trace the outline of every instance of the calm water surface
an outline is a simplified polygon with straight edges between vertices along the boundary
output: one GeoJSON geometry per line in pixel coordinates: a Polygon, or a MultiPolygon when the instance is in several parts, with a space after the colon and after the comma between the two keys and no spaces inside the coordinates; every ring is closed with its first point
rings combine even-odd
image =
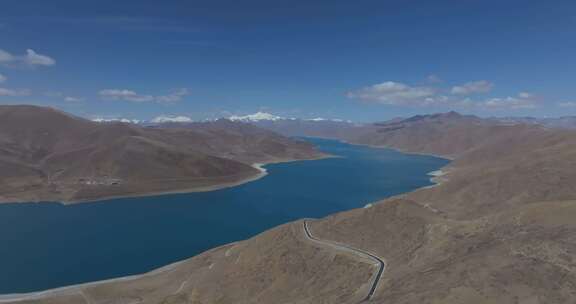
{"type": "Polygon", "coordinates": [[[303,217],[322,217],[335,212],[364,206],[370,202],[416,189],[430,184],[428,173],[448,164],[447,160],[428,156],[404,154],[396,151],[358,146],[322,139],[306,139],[318,145],[323,151],[343,157],[320,160],[266,165],[269,175],[257,181],[232,188],[209,192],[107,200],[93,203],[65,206],[56,203],[0,205],[0,294],[36,291],[68,285],[141,273],[196,255],[210,248],[234,241],[245,239],[274,226],[303,217]]]}

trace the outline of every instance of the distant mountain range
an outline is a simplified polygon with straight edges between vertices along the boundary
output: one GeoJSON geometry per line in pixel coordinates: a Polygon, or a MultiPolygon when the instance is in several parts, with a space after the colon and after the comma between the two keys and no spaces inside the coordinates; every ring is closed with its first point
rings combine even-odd
{"type": "MultiPolygon", "coordinates": [[[[215,119],[209,119],[201,120],[201,122],[215,121],[224,119],[233,121],[246,122],[276,121],[287,120],[292,121],[296,120],[311,121],[324,121],[343,122],[352,123],[352,121],[347,121],[340,119],[330,119],[318,117],[309,119],[297,118],[289,118],[278,116],[264,112],[257,112],[253,114],[243,115],[234,115],[227,117],[223,117],[215,119]]],[[[150,124],[173,123],[187,123],[195,121],[191,118],[184,115],[161,115],[150,120],[146,120],[125,118],[115,118],[95,117],[90,120],[103,123],[116,122],[120,122],[138,124],[150,124]]]]}
{"type": "Polygon", "coordinates": [[[0,106],[0,202],[41,201],[52,201],[75,202],[121,196],[130,196],[157,193],[206,190],[235,184],[255,178],[263,174],[251,164],[323,157],[312,145],[243,123],[228,121],[171,125],[163,123],[166,127],[144,127],[137,124],[118,122],[96,123],[52,109],[33,106],[0,106]]]}
{"type": "MultiPolygon", "coordinates": [[[[289,125],[304,122],[340,123],[342,126],[347,124],[358,126],[367,124],[355,123],[350,120],[321,118],[321,117],[307,119],[301,118],[288,118],[260,111],[253,114],[243,115],[237,115],[201,121],[212,121],[224,119],[243,122],[254,123],[263,123],[272,128],[271,122],[282,122],[281,126],[274,127],[281,130],[289,125]]],[[[486,119],[494,122],[511,125],[520,124],[524,124],[541,125],[547,127],[553,128],[576,129],[576,116],[562,116],[564,117],[550,118],[522,117],[491,117],[486,119]]],[[[113,122],[120,122],[138,124],[186,123],[193,122],[193,119],[184,115],[162,115],[149,120],[123,118],[104,118],[100,117],[92,118],[92,121],[104,123],[113,122]]],[[[388,120],[381,123],[374,124],[389,124],[398,122],[409,119],[415,120],[426,117],[431,115],[418,115],[409,118],[401,117],[388,120]]],[[[305,127],[310,127],[314,124],[309,124],[305,127]]]]}
{"type": "Polygon", "coordinates": [[[523,117],[514,117],[492,118],[495,120],[503,123],[514,124],[529,124],[540,125],[552,128],[576,129],[576,116],[563,116],[565,117],[551,118],[545,118],[523,117]]]}
{"type": "Polygon", "coordinates": [[[258,112],[253,114],[242,116],[232,116],[227,119],[229,119],[233,121],[245,121],[256,122],[265,120],[270,121],[284,120],[285,118],[278,116],[273,115],[269,113],[262,112],[258,112]]]}

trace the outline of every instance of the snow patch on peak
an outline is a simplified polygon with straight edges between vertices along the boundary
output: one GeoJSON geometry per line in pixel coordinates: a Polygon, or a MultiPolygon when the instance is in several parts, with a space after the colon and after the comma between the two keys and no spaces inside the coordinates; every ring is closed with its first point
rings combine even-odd
{"type": "Polygon", "coordinates": [[[348,123],[352,123],[353,122],[349,120],[337,119],[330,119],[319,117],[318,118],[306,119],[309,121],[322,122],[320,121],[335,122],[340,122],[344,123],[344,122],[348,123]]]}
{"type": "Polygon", "coordinates": [[[235,115],[228,118],[229,120],[236,121],[256,121],[269,120],[274,121],[284,119],[284,118],[269,113],[263,112],[258,112],[253,114],[242,116],[237,116],[235,115]]]}
{"type": "Polygon", "coordinates": [[[190,117],[184,116],[173,116],[165,115],[161,115],[156,117],[150,122],[155,123],[171,123],[169,122],[176,123],[186,123],[193,122],[193,121],[190,117]]]}
{"type": "Polygon", "coordinates": [[[118,122],[125,123],[138,124],[144,122],[141,120],[136,119],[118,118],[109,118],[97,117],[90,120],[100,123],[107,123],[118,122]]]}

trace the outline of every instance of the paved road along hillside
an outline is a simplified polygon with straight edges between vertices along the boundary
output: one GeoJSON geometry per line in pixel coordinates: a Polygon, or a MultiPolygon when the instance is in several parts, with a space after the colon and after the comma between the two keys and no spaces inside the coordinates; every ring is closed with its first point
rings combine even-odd
{"type": "Polygon", "coordinates": [[[308,239],[315,242],[337,250],[352,252],[363,257],[373,260],[378,267],[378,271],[373,278],[370,289],[365,298],[363,298],[359,303],[363,303],[371,300],[377,288],[381,278],[386,268],[386,264],[384,259],[376,255],[364,250],[352,247],[352,246],[331,241],[323,240],[317,238],[312,235],[309,228],[307,219],[303,223],[305,234],[308,239]]]}

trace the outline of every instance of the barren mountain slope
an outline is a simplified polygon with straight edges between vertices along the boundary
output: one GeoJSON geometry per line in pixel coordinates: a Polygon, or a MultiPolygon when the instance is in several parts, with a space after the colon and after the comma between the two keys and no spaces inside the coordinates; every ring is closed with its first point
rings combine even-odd
{"type": "Polygon", "coordinates": [[[445,175],[440,178],[441,184],[433,188],[418,190],[408,195],[410,198],[428,203],[452,216],[469,218],[501,211],[531,202],[576,199],[576,132],[550,130],[535,126],[500,127],[498,133],[484,138],[483,143],[463,154],[444,169],[445,175]]]}
{"type": "MultiPolygon", "coordinates": [[[[313,155],[317,154],[313,146],[306,142],[293,139],[248,123],[236,122],[223,119],[217,121],[198,123],[178,123],[162,124],[163,129],[162,132],[166,132],[166,129],[173,129],[177,132],[185,134],[184,130],[193,131],[196,135],[196,137],[203,138],[204,143],[198,147],[205,153],[238,160],[249,163],[254,162],[271,162],[295,159],[305,159],[313,155]]],[[[179,140],[186,142],[188,138],[173,136],[169,139],[175,144],[181,144],[179,140]]]]}
{"type": "Polygon", "coordinates": [[[314,223],[312,228],[320,237],[346,243],[375,252],[386,258],[388,266],[373,303],[571,303],[576,293],[576,266],[574,259],[576,252],[576,201],[543,202],[526,205],[500,213],[471,220],[451,220],[413,201],[403,200],[390,200],[370,208],[343,213],[314,223]]]}
{"type": "Polygon", "coordinates": [[[291,119],[281,119],[279,120],[262,120],[250,122],[250,123],[262,128],[270,130],[288,136],[304,136],[328,138],[343,138],[355,134],[356,131],[361,130],[360,125],[355,124],[350,122],[329,120],[313,120],[291,119]]]}
{"type": "Polygon", "coordinates": [[[453,112],[428,115],[420,115],[398,121],[377,124],[361,128],[354,133],[347,135],[343,139],[353,143],[394,148],[398,150],[438,155],[450,158],[454,158],[470,149],[479,145],[486,139],[495,134],[501,132],[502,125],[472,116],[466,116],[453,112]]]}
{"type": "Polygon", "coordinates": [[[30,295],[21,299],[18,303],[93,303],[237,303],[350,303],[359,301],[367,291],[369,280],[374,270],[372,266],[355,256],[327,249],[306,239],[302,227],[302,222],[295,222],[270,230],[247,241],[222,246],[190,259],[164,268],[143,276],[132,279],[67,288],[48,295],[30,295]]]}
{"type": "Polygon", "coordinates": [[[0,202],[41,200],[80,201],[119,196],[139,195],[175,191],[194,191],[235,184],[257,176],[261,173],[250,165],[255,162],[266,162],[316,158],[323,156],[309,144],[284,137],[268,131],[261,131],[254,127],[244,128],[238,125],[225,126],[209,131],[202,127],[187,129],[154,129],[119,123],[98,124],[51,109],[31,106],[1,106],[0,111],[0,172],[3,182],[0,186],[0,202]]]}

